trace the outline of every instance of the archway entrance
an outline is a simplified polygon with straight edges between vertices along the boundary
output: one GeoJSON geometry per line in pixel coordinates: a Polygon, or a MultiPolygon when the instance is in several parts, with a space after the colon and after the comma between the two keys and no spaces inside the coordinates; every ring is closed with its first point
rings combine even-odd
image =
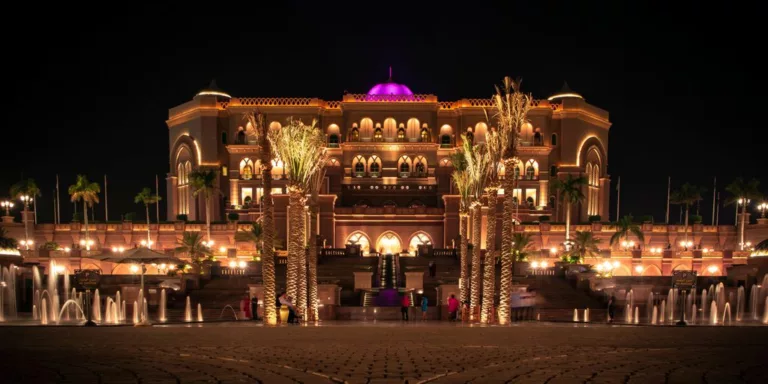
{"type": "Polygon", "coordinates": [[[398,254],[403,250],[400,239],[395,233],[390,231],[391,232],[386,232],[380,236],[377,242],[376,250],[383,254],[398,254]]]}

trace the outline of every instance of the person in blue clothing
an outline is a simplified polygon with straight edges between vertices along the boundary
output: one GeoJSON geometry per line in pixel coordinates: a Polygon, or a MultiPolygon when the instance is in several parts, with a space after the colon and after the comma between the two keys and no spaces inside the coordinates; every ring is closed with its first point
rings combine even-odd
{"type": "Polygon", "coordinates": [[[422,296],[421,304],[422,316],[422,320],[425,321],[427,320],[428,302],[428,300],[426,296],[422,296]]]}

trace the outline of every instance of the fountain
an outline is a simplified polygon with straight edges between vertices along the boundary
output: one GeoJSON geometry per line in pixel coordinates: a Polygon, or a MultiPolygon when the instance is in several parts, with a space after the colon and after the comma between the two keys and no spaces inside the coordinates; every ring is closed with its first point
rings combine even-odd
{"type": "Polygon", "coordinates": [[[625,307],[625,321],[627,324],[631,324],[632,322],[632,309],[629,304],[626,304],[625,307]]]}
{"type": "Polygon", "coordinates": [[[112,310],[112,306],[113,302],[111,298],[107,297],[105,305],[105,312],[104,323],[108,324],[112,322],[112,315],[111,317],[112,310]]]}
{"type": "Polygon", "coordinates": [[[630,309],[634,307],[634,294],[632,289],[630,289],[627,293],[625,297],[625,303],[630,305],[630,309]]]}
{"type": "Polygon", "coordinates": [[[11,266],[0,269],[0,317],[4,320],[6,316],[11,319],[15,319],[17,316],[16,293],[16,279],[15,274],[11,272],[16,270],[16,268],[12,263],[11,266]],[[7,313],[5,308],[5,307],[7,307],[7,313]]]}
{"type": "Polygon", "coordinates": [[[187,322],[191,322],[192,320],[192,316],[191,301],[189,296],[186,297],[185,316],[185,321],[187,322]]]}
{"type": "Polygon", "coordinates": [[[167,321],[166,314],[167,299],[166,298],[166,291],[167,290],[163,289],[161,291],[159,309],[158,308],[159,314],[159,321],[161,322],[165,322],[167,321]]]}
{"type": "Polygon", "coordinates": [[[725,293],[725,288],[723,283],[720,283],[716,286],[715,291],[715,295],[713,299],[714,300],[715,300],[717,304],[717,308],[724,308],[725,302],[726,302],[725,293]]]}
{"type": "Polygon", "coordinates": [[[76,300],[72,299],[68,299],[62,306],[59,318],[59,322],[56,324],[60,323],[61,319],[61,315],[65,313],[71,303],[73,305],[76,311],[76,318],[79,319],[84,319],[85,315],[83,310],[76,300]]]}
{"type": "Polygon", "coordinates": [[[42,298],[41,307],[41,324],[46,325],[48,324],[48,317],[47,302],[46,298],[42,298]]]}
{"type": "Polygon", "coordinates": [[[667,315],[669,321],[674,321],[675,317],[675,312],[677,301],[677,293],[675,289],[670,289],[668,293],[667,300],[666,305],[667,303],[667,308],[665,308],[665,312],[667,315]]]}
{"type": "Polygon", "coordinates": [[[139,309],[137,301],[134,301],[133,306],[133,323],[135,324],[139,323],[139,309]]]}
{"type": "Polygon", "coordinates": [[[119,290],[118,290],[116,294],[115,302],[116,306],[117,314],[116,319],[118,320],[122,320],[121,311],[121,303],[122,305],[121,294],[119,290]]]}
{"type": "Polygon", "coordinates": [[[718,324],[718,310],[717,303],[716,301],[712,301],[710,309],[710,325],[714,325],[718,324]]]}
{"type": "Polygon", "coordinates": [[[649,292],[648,297],[648,299],[646,303],[646,317],[650,323],[651,315],[652,317],[652,312],[654,305],[654,296],[653,292],[649,292]]]}
{"type": "MultiPolygon", "coordinates": [[[[238,320],[237,314],[234,309],[231,305],[226,305],[222,310],[220,314],[220,320],[223,316],[223,314],[226,310],[228,308],[231,310],[235,320],[238,320]]],[[[578,322],[578,314],[577,309],[574,309],[574,322],[578,322]]],[[[374,309],[374,314],[376,310],[377,309],[374,309]]]]}
{"type": "Polygon", "coordinates": [[[736,319],[737,321],[741,321],[743,317],[745,309],[745,291],[743,286],[740,286],[737,291],[737,300],[736,319]]]}
{"type": "Polygon", "coordinates": [[[57,289],[54,289],[54,293],[52,298],[51,313],[50,319],[54,322],[58,321],[57,320],[57,317],[59,313],[60,304],[59,294],[57,289]]]}
{"type": "Polygon", "coordinates": [[[690,324],[696,324],[697,314],[697,309],[696,304],[692,304],[692,308],[691,313],[692,313],[690,322],[692,323],[690,324]]]}
{"type": "Polygon", "coordinates": [[[584,310],[583,318],[585,323],[588,323],[589,321],[589,308],[588,308],[584,310]]]}
{"type": "MultiPolygon", "coordinates": [[[[695,294],[688,293],[685,299],[684,316],[686,316],[686,318],[690,318],[690,314],[688,311],[693,303],[694,302],[695,294]]],[[[691,291],[695,293],[695,290],[691,291]]]]}
{"type": "Polygon", "coordinates": [[[759,298],[759,289],[757,284],[753,284],[750,290],[749,299],[749,305],[751,316],[753,320],[759,320],[759,312],[758,308],[759,298]]]}
{"type": "Polygon", "coordinates": [[[664,300],[663,299],[659,308],[659,313],[658,322],[659,324],[663,324],[666,322],[665,313],[666,301],[664,300]]]}
{"type": "Polygon", "coordinates": [[[650,319],[650,323],[653,325],[657,324],[657,306],[655,305],[653,305],[652,312],[650,319]]]}
{"type": "MultiPolygon", "coordinates": [[[[83,295],[81,291],[77,296],[77,303],[78,305],[81,309],[84,308],[83,295]]],[[[76,312],[76,318],[79,319],[86,319],[87,317],[84,313],[78,314],[78,312],[76,312]],[[78,317],[81,316],[82,314],[82,317],[78,317]]]]}
{"type": "Polygon", "coordinates": [[[634,315],[634,324],[639,324],[639,307],[635,306],[634,315]]]}
{"type": "MultiPolygon", "coordinates": [[[[143,290],[141,289],[139,289],[138,294],[138,301],[139,305],[142,305],[144,299],[143,290]]],[[[142,321],[144,320],[142,316],[143,316],[143,311],[141,312],[139,312],[139,317],[140,321],[142,321]]]]}
{"type": "Polygon", "coordinates": [[[702,317],[706,319],[707,311],[707,310],[709,306],[707,289],[702,289],[701,298],[702,317]]]}
{"type": "Polygon", "coordinates": [[[725,306],[722,318],[723,324],[724,325],[726,325],[726,315],[728,319],[728,321],[727,325],[731,325],[731,310],[730,303],[726,303],[725,306]]]}
{"type": "Polygon", "coordinates": [[[141,318],[143,323],[148,323],[149,321],[148,303],[146,298],[144,298],[143,301],[142,317],[141,318]]]}
{"type": "Polygon", "coordinates": [[[768,297],[766,297],[764,305],[765,305],[763,314],[762,323],[764,324],[768,324],[768,297]]]}
{"type": "Polygon", "coordinates": [[[33,318],[34,320],[38,320],[40,316],[41,302],[41,291],[38,289],[34,291],[33,302],[33,318]]]}
{"type": "Polygon", "coordinates": [[[125,321],[126,319],[126,302],[124,299],[121,306],[121,321],[125,321]]]}
{"type": "Polygon", "coordinates": [[[100,290],[96,289],[94,295],[93,302],[92,306],[93,308],[92,312],[93,320],[97,322],[101,322],[102,318],[101,317],[101,303],[99,291],[100,290]]]}
{"type": "MultiPolygon", "coordinates": [[[[575,307],[573,313],[573,322],[579,322],[579,318],[578,311],[575,307]]],[[[233,311],[234,313],[234,310],[233,311]]],[[[222,312],[223,314],[223,311],[222,312]]]]}
{"type": "Polygon", "coordinates": [[[38,309],[36,304],[33,304],[32,308],[33,316],[33,320],[37,321],[38,319],[39,321],[38,309]]]}
{"type": "Polygon", "coordinates": [[[202,322],[204,321],[203,318],[202,308],[200,303],[198,303],[197,306],[197,320],[198,322],[202,322]]]}

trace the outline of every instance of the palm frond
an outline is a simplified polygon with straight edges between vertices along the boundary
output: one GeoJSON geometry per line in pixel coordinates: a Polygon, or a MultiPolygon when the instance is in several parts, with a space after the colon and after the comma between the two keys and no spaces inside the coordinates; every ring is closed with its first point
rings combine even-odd
{"type": "Polygon", "coordinates": [[[316,126],[316,120],[310,125],[306,125],[300,120],[290,118],[285,126],[278,130],[269,131],[268,137],[278,159],[283,162],[291,186],[305,192],[309,187],[312,176],[324,166],[327,160],[324,135],[316,126]]]}
{"type": "Polygon", "coordinates": [[[71,196],[71,201],[74,202],[81,201],[85,204],[90,207],[100,202],[99,201],[98,193],[100,193],[100,187],[98,183],[90,182],[85,175],[78,175],[75,183],[68,188],[68,192],[71,196]]]}

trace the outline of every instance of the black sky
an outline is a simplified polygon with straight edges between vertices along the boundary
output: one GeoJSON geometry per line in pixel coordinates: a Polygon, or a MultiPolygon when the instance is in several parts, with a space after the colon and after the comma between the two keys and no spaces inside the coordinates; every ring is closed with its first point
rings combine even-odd
{"type": "MultiPolygon", "coordinates": [[[[339,101],[344,90],[361,93],[386,78],[387,67],[392,64],[396,81],[406,84],[417,93],[434,93],[441,100],[489,96],[504,75],[524,78],[524,88],[540,99],[559,89],[564,79],[589,102],[610,112],[609,172],[613,180],[612,220],[615,216],[615,182],[622,177],[621,213],[654,214],[657,221],[664,219],[667,175],[673,178],[673,188],[686,180],[709,189],[701,212],[708,224],[711,212],[712,177],[718,176],[718,190],[737,176],[760,178],[767,192],[766,128],[761,115],[764,108],[764,60],[759,57],[764,46],[759,15],[734,3],[720,3],[716,8],[652,6],[585,2],[552,3],[540,2],[524,6],[488,6],[474,10],[468,1],[455,6],[442,2],[429,6],[390,2],[357,2],[335,8],[328,2],[286,2],[278,8],[226,2],[194,6],[190,4],[107,9],[63,7],[21,10],[3,28],[8,99],[5,103],[0,174],[0,197],[22,176],[35,178],[43,192],[38,213],[43,221],[52,221],[52,193],[56,173],[60,174],[62,193],[80,172],[101,183],[104,173],[109,175],[110,219],[133,210],[143,217],[142,207],[133,204],[133,196],[160,175],[163,196],[163,178],[168,169],[167,109],[187,101],[214,76],[220,86],[233,95],[316,97],[339,101]]],[[[733,222],[733,207],[723,209],[720,223],[733,222]]],[[[71,218],[71,205],[62,204],[62,217],[71,218]]],[[[103,206],[98,206],[96,220],[103,220],[103,206]]]]}

